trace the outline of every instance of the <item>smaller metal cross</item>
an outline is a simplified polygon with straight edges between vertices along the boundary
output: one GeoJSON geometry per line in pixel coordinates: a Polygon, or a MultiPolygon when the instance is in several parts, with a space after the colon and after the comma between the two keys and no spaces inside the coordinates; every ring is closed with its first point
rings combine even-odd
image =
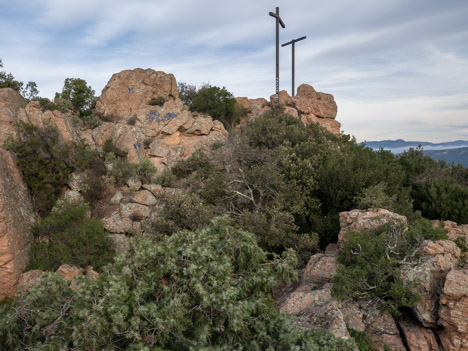
{"type": "Polygon", "coordinates": [[[295,96],[295,43],[302,40],[306,39],[306,36],[302,36],[304,37],[297,38],[290,41],[281,45],[283,47],[292,44],[292,96],[295,96]]]}

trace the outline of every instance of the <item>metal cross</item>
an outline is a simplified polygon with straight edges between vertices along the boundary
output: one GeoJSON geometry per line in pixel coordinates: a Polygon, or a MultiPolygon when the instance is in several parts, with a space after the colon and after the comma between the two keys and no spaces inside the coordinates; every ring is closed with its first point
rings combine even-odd
{"type": "Polygon", "coordinates": [[[281,45],[283,47],[292,44],[292,96],[295,96],[295,43],[302,40],[306,39],[306,36],[303,36],[303,37],[295,39],[281,45]]]}
{"type": "Polygon", "coordinates": [[[279,14],[279,7],[276,7],[276,13],[270,12],[269,11],[269,15],[275,18],[276,18],[276,99],[278,105],[279,103],[279,25],[281,25],[283,29],[284,27],[285,29],[285,25],[281,18],[279,14]]]}

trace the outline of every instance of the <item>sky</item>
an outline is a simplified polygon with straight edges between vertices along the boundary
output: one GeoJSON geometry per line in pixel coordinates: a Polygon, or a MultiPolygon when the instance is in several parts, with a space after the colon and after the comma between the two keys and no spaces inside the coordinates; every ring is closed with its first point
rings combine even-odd
{"type": "MultiPolygon", "coordinates": [[[[205,83],[226,88],[236,96],[268,97],[275,92],[275,20],[267,14],[278,6],[286,28],[280,30],[280,44],[305,35],[307,39],[296,44],[296,85],[304,83],[312,85],[316,90],[332,94],[338,106],[337,120],[342,123],[342,132],[355,136],[358,141],[398,139],[438,142],[468,139],[468,0],[332,0],[322,1],[300,0],[254,1],[190,0],[0,0],[0,57],[3,61],[3,69],[22,81],[36,81],[42,97],[54,98],[55,92],[61,91],[65,78],[81,78],[86,80],[99,95],[112,75],[125,69],[148,68],[175,74],[177,81],[199,86],[205,83]]],[[[291,45],[280,49],[280,89],[291,93],[291,45]]]]}

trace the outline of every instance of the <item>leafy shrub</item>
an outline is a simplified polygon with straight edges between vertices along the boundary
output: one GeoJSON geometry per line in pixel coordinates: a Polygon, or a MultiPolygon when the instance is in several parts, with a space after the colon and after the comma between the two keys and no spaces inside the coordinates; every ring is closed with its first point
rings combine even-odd
{"type": "Polygon", "coordinates": [[[148,105],[157,106],[163,106],[165,102],[166,101],[164,97],[160,96],[153,98],[148,102],[148,105]]]}
{"type": "Polygon", "coordinates": [[[18,165],[22,172],[24,180],[31,191],[35,207],[41,216],[43,216],[48,213],[61,193],[62,188],[66,183],[70,175],[74,170],[87,168],[89,155],[88,148],[83,144],[67,144],[62,140],[56,127],[51,125],[45,125],[42,129],[30,124],[20,124],[20,139],[16,140],[10,138],[4,143],[4,147],[16,154],[18,161],[18,165]]]}
{"type": "Polygon", "coordinates": [[[375,349],[374,344],[365,333],[348,327],[348,331],[351,337],[354,340],[359,351],[374,351],[375,349]]]}
{"type": "Polygon", "coordinates": [[[31,258],[28,269],[38,269],[51,271],[55,271],[61,264],[66,263],[81,267],[85,267],[91,265],[97,269],[101,269],[105,263],[109,263],[113,255],[112,244],[99,220],[88,217],[89,207],[85,205],[78,206],[66,202],[58,203],[54,210],[44,219],[33,227],[32,231],[34,235],[38,240],[34,243],[31,249],[31,258]]]}
{"type": "Polygon", "coordinates": [[[127,152],[124,151],[117,147],[114,143],[112,139],[107,139],[104,143],[102,147],[103,152],[106,153],[112,153],[116,156],[120,158],[124,158],[127,156],[127,152]]]}
{"type": "Polygon", "coordinates": [[[91,114],[91,110],[95,107],[96,101],[95,93],[91,86],[87,85],[86,81],[80,78],[66,78],[63,85],[62,93],[56,93],[55,97],[55,101],[61,101],[57,99],[62,99],[71,102],[73,109],[80,113],[81,116],[91,114]]]}
{"type": "Polygon", "coordinates": [[[152,164],[148,158],[144,157],[139,161],[139,163],[135,165],[135,175],[144,183],[151,183],[154,175],[157,171],[156,167],[152,164]]]}
{"type": "Polygon", "coordinates": [[[399,308],[412,307],[420,298],[411,291],[412,284],[417,284],[417,282],[403,283],[400,272],[400,265],[416,260],[420,253],[418,249],[423,240],[437,240],[446,238],[445,232],[439,228],[433,228],[430,221],[420,218],[409,226],[407,232],[401,223],[386,224],[368,232],[348,232],[343,252],[339,257],[339,262],[343,265],[338,267],[334,281],[333,292],[339,299],[352,298],[358,300],[368,300],[374,297],[378,298],[382,308],[396,315],[399,315],[399,308]]]}
{"type": "Polygon", "coordinates": [[[232,93],[228,92],[225,87],[221,88],[207,85],[199,89],[192,99],[191,109],[192,111],[205,113],[222,122],[226,129],[231,130],[233,126],[239,122],[239,117],[236,113],[236,101],[232,93]]]}
{"type": "Polygon", "coordinates": [[[182,101],[184,105],[191,106],[193,98],[196,94],[197,90],[195,86],[182,82],[178,82],[178,89],[179,97],[182,101]]]}
{"type": "Polygon", "coordinates": [[[43,275],[40,285],[32,288],[9,306],[0,306],[0,343],[9,349],[37,348],[56,350],[63,349],[170,350],[318,350],[325,351],[352,350],[351,344],[317,329],[303,331],[293,325],[287,317],[278,313],[268,292],[282,280],[289,281],[295,277],[295,257],[289,250],[281,257],[273,255],[272,260],[258,247],[252,234],[231,227],[222,219],[218,219],[205,229],[195,232],[181,232],[156,243],[140,240],[126,254],[118,256],[113,264],[108,266],[97,281],[81,278],[77,291],[70,290],[68,283],[54,274],[43,275]]]}
{"type": "Polygon", "coordinates": [[[176,178],[172,170],[168,169],[165,169],[156,177],[155,182],[155,183],[160,185],[164,187],[171,187],[176,178]]]}
{"type": "MultiPolygon", "coordinates": [[[[22,81],[17,81],[11,73],[7,73],[4,71],[0,71],[0,88],[10,88],[16,91],[22,95],[25,99],[32,100],[37,96],[39,92],[37,88],[37,84],[33,81],[29,81],[25,86],[22,81]]],[[[0,58],[0,68],[3,68],[3,63],[0,58]]]]}

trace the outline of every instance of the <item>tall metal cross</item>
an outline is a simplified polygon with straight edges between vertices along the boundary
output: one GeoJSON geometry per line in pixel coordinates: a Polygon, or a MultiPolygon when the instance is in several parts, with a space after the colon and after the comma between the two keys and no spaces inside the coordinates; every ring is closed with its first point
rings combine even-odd
{"type": "Polygon", "coordinates": [[[276,18],[276,99],[278,105],[279,103],[279,25],[281,25],[283,29],[284,27],[285,29],[285,25],[281,18],[279,14],[279,7],[276,7],[276,13],[270,12],[269,11],[269,15],[275,18],[276,18]]]}
{"type": "Polygon", "coordinates": [[[281,45],[283,47],[292,44],[292,96],[295,96],[295,43],[302,40],[306,39],[306,36],[302,36],[304,37],[297,38],[290,41],[281,45]]]}

